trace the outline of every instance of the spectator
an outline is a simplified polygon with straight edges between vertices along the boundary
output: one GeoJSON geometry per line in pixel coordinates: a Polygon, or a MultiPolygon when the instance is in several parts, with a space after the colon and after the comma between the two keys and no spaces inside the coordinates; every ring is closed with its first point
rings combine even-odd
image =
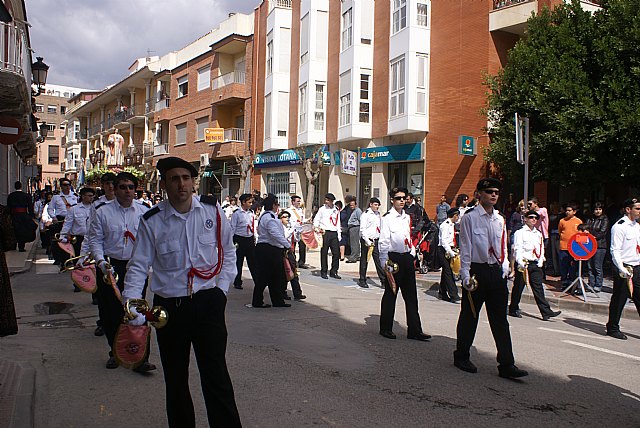
{"type": "Polygon", "coordinates": [[[553,202],[550,204],[549,223],[549,254],[548,256],[552,263],[552,276],[560,276],[559,251],[559,239],[558,227],[560,219],[561,219],[563,210],[561,205],[557,202],[553,202]]]}
{"type": "Polygon", "coordinates": [[[224,211],[228,219],[230,220],[233,213],[239,208],[237,204],[237,199],[235,196],[230,198],[230,205],[225,208],[224,211]]]}
{"type": "Polygon", "coordinates": [[[348,219],[350,215],[348,212],[349,209],[348,204],[343,210],[343,205],[342,201],[337,200],[335,203],[336,208],[340,211],[340,226],[341,236],[339,240],[340,254],[340,261],[344,261],[346,252],[346,247],[348,239],[348,219]]]}
{"type": "Polygon", "coordinates": [[[9,273],[5,257],[5,251],[11,250],[16,246],[12,224],[11,217],[6,207],[0,206],[0,337],[17,334],[18,328],[16,313],[12,292],[9,273]]]}
{"type": "Polygon", "coordinates": [[[447,220],[447,213],[450,208],[451,208],[449,204],[447,202],[447,197],[444,193],[441,197],[439,204],[436,207],[436,217],[438,225],[440,225],[445,221],[447,220]]]}
{"type": "Polygon", "coordinates": [[[523,217],[524,207],[524,200],[521,200],[518,204],[515,211],[511,214],[507,228],[509,232],[509,243],[510,265],[510,269],[509,278],[513,278],[515,275],[515,257],[513,249],[514,236],[515,232],[523,227],[524,223],[523,217]]]}
{"type": "Polygon", "coordinates": [[[355,196],[352,196],[349,202],[349,207],[352,211],[347,223],[348,225],[349,240],[350,246],[350,254],[346,262],[349,263],[355,263],[360,261],[360,218],[362,214],[362,210],[357,206],[357,202],[355,196]]]}
{"type": "Polygon", "coordinates": [[[607,249],[607,242],[606,238],[609,227],[609,221],[607,215],[603,213],[604,204],[599,201],[594,204],[593,217],[587,221],[587,229],[595,237],[597,244],[597,249],[595,254],[592,258],[588,260],[589,274],[589,286],[599,293],[602,290],[603,282],[603,264],[607,249]]]}
{"type": "Polygon", "coordinates": [[[578,226],[583,222],[575,216],[577,209],[577,204],[572,202],[568,204],[565,210],[566,217],[562,219],[559,222],[558,230],[560,238],[560,251],[559,255],[561,280],[563,289],[564,288],[568,287],[577,275],[575,262],[568,251],[568,244],[571,237],[578,232],[578,226]]]}

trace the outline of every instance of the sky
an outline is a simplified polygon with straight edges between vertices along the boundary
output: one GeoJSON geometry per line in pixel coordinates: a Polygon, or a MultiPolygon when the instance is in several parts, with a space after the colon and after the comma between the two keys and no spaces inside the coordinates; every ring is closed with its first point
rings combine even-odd
{"type": "Polygon", "coordinates": [[[44,57],[44,62],[50,66],[47,83],[92,90],[100,90],[119,81],[128,74],[128,67],[138,58],[147,56],[147,51],[151,50],[150,56],[161,56],[171,51],[178,50],[213,29],[232,12],[251,13],[262,0],[25,0],[28,21],[31,25],[30,37],[34,63],[37,55],[44,57]]]}

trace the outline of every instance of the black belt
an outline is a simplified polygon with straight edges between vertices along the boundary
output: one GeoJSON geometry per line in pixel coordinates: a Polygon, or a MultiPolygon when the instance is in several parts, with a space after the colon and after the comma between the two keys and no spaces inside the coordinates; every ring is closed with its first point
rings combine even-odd
{"type": "Polygon", "coordinates": [[[108,256],[105,257],[109,257],[109,263],[112,265],[126,264],[125,265],[130,261],[128,260],[122,260],[118,259],[108,256]]]}
{"type": "Polygon", "coordinates": [[[401,253],[397,252],[391,252],[387,253],[390,255],[394,254],[392,255],[402,256],[407,255],[411,255],[411,253],[409,252],[405,252],[401,253]]]}
{"type": "Polygon", "coordinates": [[[173,297],[164,297],[156,294],[155,297],[162,301],[163,305],[167,306],[171,304],[176,306],[176,307],[180,306],[180,305],[183,300],[188,301],[198,298],[210,293],[214,292],[217,287],[209,288],[199,290],[191,296],[185,295],[187,296],[173,297]]]}

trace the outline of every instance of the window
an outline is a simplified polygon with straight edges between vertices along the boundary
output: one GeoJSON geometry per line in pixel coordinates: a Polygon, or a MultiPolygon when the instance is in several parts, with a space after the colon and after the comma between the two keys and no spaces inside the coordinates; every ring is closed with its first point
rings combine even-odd
{"type": "Polygon", "coordinates": [[[353,38],[352,13],[352,7],[342,14],[342,49],[343,51],[352,46],[353,38]]]}
{"type": "Polygon", "coordinates": [[[298,132],[301,133],[306,132],[307,128],[307,84],[305,83],[300,87],[299,92],[299,127],[298,132]]]}
{"type": "Polygon", "coordinates": [[[188,95],[188,75],[186,75],[181,77],[177,79],[178,88],[178,98],[183,97],[188,95]]]}
{"type": "Polygon", "coordinates": [[[36,112],[39,113],[43,113],[44,111],[44,105],[42,104],[36,104],[36,112]]]}
{"type": "Polygon", "coordinates": [[[289,100],[290,96],[289,92],[278,92],[278,98],[277,103],[278,107],[277,118],[277,136],[286,136],[286,133],[289,126],[289,100]]]}
{"type": "Polygon", "coordinates": [[[350,110],[351,106],[350,102],[351,98],[351,72],[350,70],[340,75],[340,81],[339,114],[339,126],[347,125],[351,123],[350,116],[351,111],[350,110]]]}
{"type": "Polygon", "coordinates": [[[66,114],[67,108],[66,106],[60,106],[60,113],[62,114],[66,114]]]}
{"type": "Polygon", "coordinates": [[[369,85],[370,79],[370,74],[360,74],[360,94],[359,117],[359,122],[364,123],[369,123],[370,119],[369,117],[370,95],[369,85]]]}
{"type": "Polygon", "coordinates": [[[320,131],[324,130],[324,84],[316,84],[315,97],[315,102],[314,125],[314,130],[320,131]]]}
{"type": "MultiPolygon", "coordinates": [[[[328,34],[328,12],[318,10],[316,13],[316,30],[315,34],[328,34]]],[[[320,37],[315,37],[315,49],[314,53],[316,59],[327,60],[327,42],[326,38],[320,37]]]]}
{"type": "Polygon", "coordinates": [[[185,123],[181,123],[183,124],[176,125],[176,141],[175,145],[181,145],[186,144],[186,136],[187,124],[185,123]]]}
{"type": "Polygon", "coordinates": [[[291,40],[291,30],[288,28],[280,28],[279,55],[279,66],[278,68],[279,72],[283,72],[288,73],[290,70],[290,62],[291,40]]]}
{"type": "Polygon", "coordinates": [[[427,110],[426,101],[427,75],[427,56],[422,54],[417,54],[417,81],[416,85],[417,89],[416,92],[417,96],[416,101],[417,102],[416,109],[416,113],[421,114],[426,114],[427,110]]]}
{"type": "Polygon", "coordinates": [[[405,114],[405,61],[404,57],[401,57],[391,62],[391,69],[390,76],[391,80],[390,85],[390,116],[393,117],[405,114]]]}
{"type": "Polygon", "coordinates": [[[265,134],[264,138],[267,139],[271,138],[271,128],[272,124],[271,107],[271,94],[267,94],[265,97],[265,112],[264,125],[265,129],[264,130],[265,134]]]}
{"type": "Polygon", "coordinates": [[[196,139],[197,141],[202,140],[204,140],[204,130],[209,127],[209,117],[207,116],[197,119],[196,120],[196,139]]]}
{"type": "Polygon", "coordinates": [[[307,14],[301,19],[300,36],[300,50],[301,54],[300,59],[300,65],[304,64],[308,59],[309,41],[309,14],[307,14]]]}
{"type": "Polygon", "coordinates": [[[210,86],[210,75],[211,77],[210,70],[210,66],[209,66],[202,68],[197,71],[198,72],[197,91],[201,91],[209,88],[210,86]]]}
{"type": "Polygon", "coordinates": [[[59,164],[59,146],[57,145],[49,145],[48,148],[48,164],[59,164]]]}
{"type": "Polygon", "coordinates": [[[65,130],[65,125],[63,124],[61,124],[60,127],[61,130],[65,130]]]}
{"type": "MultiPolygon", "coordinates": [[[[53,132],[56,128],[55,124],[47,124],[47,128],[49,132],[53,132]]],[[[52,137],[51,133],[49,136],[50,137],[52,137]]]]}
{"type": "Polygon", "coordinates": [[[56,114],[57,112],[57,106],[55,105],[48,105],[47,108],[47,113],[52,114],[56,114]]]}
{"type": "Polygon", "coordinates": [[[266,62],[266,67],[267,75],[271,75],[273,71],[273,46],[272,33],[271,31],[267,37],[268,41],[267,43],[266,62]]]}
{"type": "Polygon", "coordinates": [[[423,3],[417,3],[417,24],[418,26],[427,27],[427,4],[423,3]]]}
{"type": "Polygon", "coordinates": [[[406,0],[393,0],[393,4],[392,27],[393,31],[391,32],[394,34],[407,27],[406,17],[406,0]]]}

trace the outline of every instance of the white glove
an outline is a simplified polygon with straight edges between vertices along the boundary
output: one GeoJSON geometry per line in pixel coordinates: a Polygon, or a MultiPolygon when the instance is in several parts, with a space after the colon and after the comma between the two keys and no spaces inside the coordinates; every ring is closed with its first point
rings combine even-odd
{"type": "Polygon", "coordinates": [[[141,314],[136,310],[135,306],[130,306],[129,310],[131,314],[132,314],[136,316],[137,317],[131,320],[128,320],[128,324],[136,326],[141,326],[145,324],[147,320],[146,319],[145,315],[141,314]]]}
{"type": "Polygon", "coordinates": [[[625,269],[618,271],[620,272],[620,276],[626,279],[631,278],[632,276],[632,275],[625,267],[625,269]]]}
{"type": "Polygon", "coordinates": [[[451,258],[455,258],[456,254],[454,251],[449,251],[448,253],[450,257],[451,258]]]}
{"type": "Polygon", "coordinates": [[[384,265],[386,270],[391,273],[394,273],[394,267],[393,265],[389,265],[385,263],[385,265],[384,265]]]}
{"type": "Polygon", "coordinates": [[[470,278],[468,277],[462,279],[462,286],[464,289],[468,289],[469,287],[470,282],[470,278]]]}
{"type": "Polygon", "coordinates": [[[83,267],[84,267],[85,261],[86,263],[87,257],[85,256],[83,256],[76,261],[75,266],[80,268],[83,267]]]}
{"type": "Polygon", "coordinates": [[[65,235],[60,238],[60,242],[65,243],[65,244],[68,243],[68,237],[65,235]]]}
{"type": "Polygon", "coordinates": [[[510,268],[508,264],[505,266],[504,264],[502,267],[502,277],[503,279],[508,278],[510,272],[510,268]]]}
{"type": "Polygon", "coordinates": [[[102,260],[98,265],[99,268],[102,272],[105,275],[109,273],[111,273],[111,275],[114,275],[115,271],[114,271],[113,267],[112,267],[108,269],[107,266],[108,263],[104,260],[102,260]]]}
{"type": "Polygon", "coordinates": [[[363,238],[363,241],[364,239],[366,245],[369,246],[373,245],[372,244],[372,243],[369,239],[363,238]]]}

